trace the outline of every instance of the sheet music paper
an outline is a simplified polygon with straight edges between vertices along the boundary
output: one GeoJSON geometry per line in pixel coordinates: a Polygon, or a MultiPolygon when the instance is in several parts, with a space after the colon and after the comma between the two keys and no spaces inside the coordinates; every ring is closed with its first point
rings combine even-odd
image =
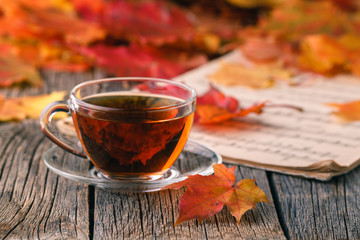
{"type": "MultiPolygon", "coordinates": [[[[350,76],[340,76],[330,79],[312,75],[305,75],[298,78],[312,78],[311,81],[304,81],[304,85],[292,86],[285,84],[279,84],[273,87],[265,89],[251,89],[246,87],[236,86],[227,87],[215,84],[222,92],[238,99],[242,106],[249,106],[257,102],[268,100],[275,104],[290,104],[300,107],[305,111],[301,112],[288,108],[268,108],[260,115],[252,114],[244,118],[239,118],[218,124],[208,125],[195,124],[190,137],[193,140],[213,148],[229,161],[235,163],[242,163],[246,165],[282,172],[326,180],[334,176],[348,171],[360,164],[360,121],[342,123],[330,113],[335,110],[329,107],[325,103],[341,103],[360,99],[360,79],[350,76]]],[[[183,82],[195,88],[200,96],[208,90],[210,81],[208,76],[220,67],[221,62],[243,62],[247,64],[240,52],[235,51],[223,57],[182,75],[174,79],[183,82]]]]}

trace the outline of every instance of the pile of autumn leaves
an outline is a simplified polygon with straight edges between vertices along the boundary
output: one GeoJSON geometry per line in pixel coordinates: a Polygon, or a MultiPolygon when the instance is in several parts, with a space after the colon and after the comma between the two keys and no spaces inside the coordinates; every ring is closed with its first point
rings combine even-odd
{"type": "Polygon", "coordinates": [[[274,8],[269,15],[262,16],[257,25],[244,28],[238,31],[238,36],[241,44],[232,44],[232,46],[241,49],[242,54],[248,59],[251,64],[247,66],[228,63],[222,65],[219,71],[215,72],[210,78],[214,82],[228,86],[235,85],[243,85],[254,88],[268,88],[281,81],[292,85],[296,85],[293,77],[305,72],[310,72],[327,76],[332,76],[342,73],[347,73],[360,76],[360,18],[359,3],[352,0],[348,1],[326,0],[319,1],[289,0],[274,8]]]}
{"type": "Polygon", "coordinates": [[[246,38],[242,48],[245,55],[251,60],[255,62],[272,62],[276,61],[281,62],[282,66],[286,68],[295,68],[297,72],[302,71],[308,71],[330,76],[340,73],[349,73],[360,76],[360,15],[359,6],[357,1],[311,1],[289,0],[280,7],[274,8],[269,18],[262,18],[257,26],[245,30],[243,34],[246,38]]]}
{"type": "Polygon", "coordinates": [[[191,19],[190,13],[170,3],[158,1],[150,1],[136,2],[132,1],[74,0],[48,1],[42,0],[2,0],[0,7],[0,87],[6,87],[24,81],[37,86],[41,85],[40,75],[36,69],[49,69],[57,71],[84,71],[94,66],[99,66],[112,75],[123,76],[143,76],[167,78],[171,78],[191,68],[204,64],[207,60],[206,53],[219,44],[219,38],[206,30],[200,30],[191,19]]]}
{"type": "MultiPolygon", "coordinates": [[[[316,72],[325,75],[333,75],[339,73],[350,73],[360,76],[360,12],[355,0],[342,1],[334,0],[310,1],[300,0],[278,1],[263,1],[268,3],[276,4],[268,13],[261,16],[257,26],[243,27],[232,23],[239,21],[220,18],[215,21],[205,14],[194,13],[169,1],[91,0],[0,0],[0,87],[8,87],[25,83],[35,86],[42,86],[40,69],[77,72],[87,71],[96,66],[115,76],[141,76],[171,78],[207,62],[209,58],[220,55],[232,49],[240,49],[246,58],[253,64],[251,68],[237,64],[225,66],[209,78],[213,81],[225,85],[244,85],[255,88],[271,87],[276,81],[284,81],[304,71],[316,72]]],[[[212,118],[214,110],[225,110],[225,119],[245,115],[249,112],[261,112],[262,105],[246,111],[228,108],[227,103],[220,106],[202,108],[206,122],[222,121],[224,118],[212,118]]],[[[23,108],[17,99],[10,103],[0,96],[0,104],[6,102],[1,111],[23,108]]],[[[33,116],[23,113],[19,116],[7,115],[0,120],[22,119],[33,116]]],[[[230,100],[215,89],[211,89],[213,99],[221,95],[222,102],[230,100]]],[[[248,6],[239,1],[223,0],[238,6],[248,6]]],[[[28,98],[21,102],[31,102],[28,98]]],[[[212,104],[205,101],[206,106],[212,104]]]]}
{"type": "Polygon", "coordinates": [[[221,32],[220,27],[202,17],[169,2],[153,1],[96,0],[92,1],[80,0],[2,0],[0,7],[0,87],[6,87],[25,81],[36,86],[41,85],[41,78],[38,69],[49,69],[59,71],[85,71],[94,66],[101,67],[111,75],[122,76],[142,76],[172,78],[190,69],[205,63],[210,55],[218,54],[235,46],[240,47],[247,58],[257,64],[264,65],[271,63],[278,67],[288,69],[291,75],[306,70],[328,75],[344,72],[360,75],[360,14],[355,8],[355,1],[346,1],[347,5],[336,5],[337,1],[305,1],[299,0],[283,1],[281,5],[274,7],[269,16],[262,17],[256,26],[226,28],[228,33],[221,32]]]}

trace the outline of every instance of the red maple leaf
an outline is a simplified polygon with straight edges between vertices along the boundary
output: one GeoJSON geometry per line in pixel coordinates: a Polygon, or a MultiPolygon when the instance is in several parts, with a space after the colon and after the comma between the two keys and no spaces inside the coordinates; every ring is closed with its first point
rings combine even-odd
{"type": "Polygon", "coordinates": [[[257,103],[245,108],[241,106],[237,100],[231,96],[227,96],[220,91],[212,85],[211,85],[209,90],[203,95],[197,98],[197,103],[195,111],[195,121],[201,124],[210,124],[222,122],[235,118],[240,117],[244,117],[252,113],[261,114],[264,108],[274,107],[289,108],[298,111],[302,112],[304,110],[301,108],[293,105],[285,104],[271,104],[267,101],[257,103]]]}
{"type": "Polygon", "coordinates": [[[229,112],[234,112],[238,109],[239,105],[238,101],[234,98],[230,96],[227,96],[220,91],[211,84],[209,90],[203,95],[198,97],[197,100],[197,104],[200,105],[214,105],[222,108],[226,108],[229,112]]]}
{"type": "Polygon", "coordinates": [[[100,66],[110,73],[119,76],[138,76],[149,77],[172,78],[186,71],[186,67],[183,66],[175,61],[166,59],[165,54],[157,49],[149,47],[142,47],[137,45],[112,47],[100,44],[90,47],[82,47],[78,49],[82,54],[93,59],[94,59],[96,65],[100,66]]]}
{"type": "Polygon", "coordinates": [[[193,39],[195,33],[195,29],[188,13],[183,9],[167,2],[161,1],[126,1],[122,0],[116,1],[103,1],[102,3],[95,1],[95,4],[88,6],[88,1],[76,0],[75,5],[80,15],[88,20],[100,23],[107,31],[109,35],[117,39],[126,39],[131,42],[146,43],[150,43],[158,45],[177,41],[178,39],[187,40],[193,39]]]}
{"type": "Polygon", "coordinates": [[[244,179],[237,183],[236,183],[234,174],[235,170],[235,166],[227,168],[222,164],[217,164],[213,166],[214,170],[214,175],[207,176],[197,175],[190,176],[186,179],[180,182],[172,184],[162,189],[178,189],[187,185],[187,190],[180,200],[179,207],[180,213],[175,225],[177,225],[185,221],[197,218],[200,221],[217,213],[226,205],[239,224],[242,215],[247,211],[254,207],[256,203],[261,202],[269,202],[269,201],[264,192],[255,184],[255,180],[249,179],[244,179]]]}
{"type": "Polygon", "coordinates": [[[243,117],[251,113],[255,113],[259,114],[265,106],[266,102],[254,105],[247,108],[241,108],[238,101],[234,98],[230,96],[227,96],[220,91],[212,85],[210,85],[210,89],[203,95],[198,97],[197,100],[196,113],[195,120],[199,123],[205,124],[222,122],[236,117],[243,117]]]}

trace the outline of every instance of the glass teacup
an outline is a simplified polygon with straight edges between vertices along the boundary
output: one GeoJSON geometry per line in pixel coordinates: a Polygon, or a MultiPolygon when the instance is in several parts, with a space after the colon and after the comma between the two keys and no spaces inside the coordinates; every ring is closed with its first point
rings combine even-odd
{"type": "Polygon", "coordinates": [[[195,91],[187,85],[175,81],[160,79],[135,77],[137,78],[112,78],[88,81],[75,86],[71,91],[67,104],[62,102],[55,102],[50,104],[43,110],[40,120],[41,129],[50,139],[63,148],[77,155],[88,158],[104,176],[114,179],[160,179],[164,174],[174,163],[183,149],[188,138],[193,121],[196,99],[195,91]],[[72,117],[83,151],[79,151],[72,145],[67,143],[50,131],[49,124],[54,114],[59,111],[68,112],[72,117]]]}

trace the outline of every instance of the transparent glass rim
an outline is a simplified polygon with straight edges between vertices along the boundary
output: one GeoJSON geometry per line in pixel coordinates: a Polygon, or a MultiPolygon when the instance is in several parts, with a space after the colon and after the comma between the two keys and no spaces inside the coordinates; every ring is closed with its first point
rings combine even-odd
{"type": "Polygon", "coordinates": [[[189,86],[183,83],[177,82],[174,80],[170,80],[158,78],[142,77],[116,77],[112,78],[105,78],[87,81],[79,84],[73,88],[70,92],[70,100],[82,107],[98,111],[105,111],[120,112],[124,111],[129,112],[141,112],[145,110],[150,112],[169,111],[167,110],[177,109],[191,104],[196,101],[196,91],[189,86]],[[90,104],[76,97],[76,92],[85,87],[101,83],[110,82],[124,82],[126,81],[136,81],[153,82],[157,82],[164,83],[179,87],[189,92],[190,93],[190,97],[186,99],[179,103],[174,104],[161,107],[153,108],[148,108],[140,110],[122,109],[105,107],[96,105],[90,104]]]}

